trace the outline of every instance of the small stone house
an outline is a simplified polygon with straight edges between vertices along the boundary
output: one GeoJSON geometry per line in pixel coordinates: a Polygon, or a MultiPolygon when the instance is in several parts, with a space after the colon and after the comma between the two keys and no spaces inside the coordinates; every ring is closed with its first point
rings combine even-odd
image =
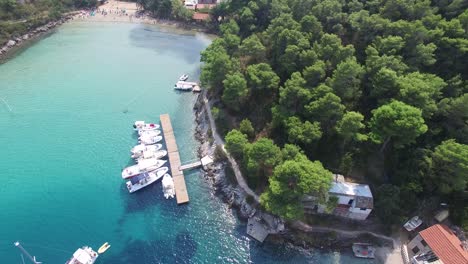
{"type": "Polygon", "coordinates": [[[468,253],[466,248],[466,244],[462,243],[458,237],[446,225],[436,224],[422,231],[407,244],[408,256],[412,264],[468,264],[468,253]]]}
{"type": "MultiPolygon", "coordinates": [[[[373,208],[373,197],[370,189],[368,185],[348,182],[345,181],[343,175],[335,175],[335,179],[332,183],[332,185],[328,193],[329,199],[333,196],[337,198],[337,203],[334,209],[329,213],[342,217],[358,220],[366,220],[373,208]]],[[[326,205],[316,204],[316,198],[312,196],[306,196],[303,200],[303,205],[306,211],[315,211],[318,213],[325,213],[326,205]]]]}

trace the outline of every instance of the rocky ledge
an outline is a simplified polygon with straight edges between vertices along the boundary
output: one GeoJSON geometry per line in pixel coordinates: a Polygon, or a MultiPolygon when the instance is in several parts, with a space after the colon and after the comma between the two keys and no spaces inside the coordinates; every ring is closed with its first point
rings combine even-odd
{"type": "Polygon", "coordinates": [[[30,30],[25,34],[21,36],[8,40],[0,49],[0,59],[7,56],[10,52],[15,50],[19,47],[31,40],[41,36],[45,34],[54,28],[60,25],[73,18],[74,13],[68,13],[61,18],[55,21],[52,21],[44,25],[35,28],[30,30]]]}

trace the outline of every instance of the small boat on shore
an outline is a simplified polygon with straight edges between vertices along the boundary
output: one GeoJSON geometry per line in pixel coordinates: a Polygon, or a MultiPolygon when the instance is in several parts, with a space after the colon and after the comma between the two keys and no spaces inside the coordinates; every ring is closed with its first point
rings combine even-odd
{"type": "Polygon", "coordinates": [[[97,252],[94,251],[91,247],[87,246],[83,246],[82,248],[78,248],[73,254],[72,258],[65,263],[66,264],[93,264],[99,256],[97,252]]]}
{"type": "Polygon", "coordinates": [[[196,82],[189,82],[183,81],[179,81],[174,85],[174,89],[178,90],[187,91],[191,91],[194,87],[198,85],[196,82]]]}
{"type": "Polygon", "coordinates": [[[143,160],[153,158],[160,159],[168,155],[166,150],[159,150],[157,151],[144,151],[143,154],[136,158],[136,159],[138,163],[142,161],[143,160]]]}
{"type": "Polygon", "coordinates": [[[162,167],[154,171],[148,172],[143,173],[133,177],[128,181],[126,183],[127,188],[130,193],[136,192],[137,191],[153,183],[162,178],[164,174],[168,171],[168,167],[162,167]]]}
{"type": "Polygon", "coordinates": [[[111,245],[107,242],[105,242],[98,250],[98,254],[102,254],[109,249],[111,245]]]}
{"type": "Polygon", "coordinates": [[[149,131],[139,130],[138,133],[140,137],[145,136],[157,136],[161,134],[161,131],[159,130],[151,130],[149,131]]]}
{"type": "Polygon", "coordinates": [[[186,74],[183,74],[183,75],[179,77],[179,81],[185,81],[190,77],[186,74]]]}
{"type": "Polygon", "coordinates": [[[362,258],[375,258],[375,247],[372,246],[372,244],[366,243],[353,243],[352,247],[354,255],[357,257],[362,258]]]}
{"type": "Polygon", "coordinates": [[[151,123],[146,124],[145,121],[136,121],[133,126],[136,131],[141,131],[139,130],[148,131],[155,130],[160,128],[160,126],[159,124],[151,123]]]}
{"type": "Polygon", "coordinates": [[[175,189],[173,180],[171,176],[172,175],[170,175],[166,173],[163,177],[162,182],[162,186],[165,199],[174,198],[175,194],[175,189]]]}
{"type": "MultiPolygon", "coordinates": [[[[135,155],[136,154],[142,155],[144,151],[152,151],[154,152],[159,150],[162,149],[163,145],[161,144],[159,144],[149,145],[140,144],[135,146],[131,149],[131,153],[135,155]]],[[[132,158],[134,158],[133,155],[132,158]]]]}
{"type": "Polygon", "coordinates": [[[139,138],[139,143],[142,144],[147,145],[151,145],[161,141],[162,140],[162,136],[143,136],[139,138]]]}
{"type": "Polygon", "coordinates": [[[125,179],[135,176],[142,173],[147,172],[158,169],[159,168],[164,165],[167,161],[165,160],[161,160],[154,158],[150,159],[147,159],[143,160],[136,165],[130,166],[123,169],[122,174],[122,178],[125,179]]]}

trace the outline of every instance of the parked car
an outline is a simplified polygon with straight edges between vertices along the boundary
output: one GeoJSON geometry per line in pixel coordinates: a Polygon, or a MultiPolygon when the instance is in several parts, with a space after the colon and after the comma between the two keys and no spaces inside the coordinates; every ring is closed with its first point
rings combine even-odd
{"type": "Polygon", "coordinates": [[[414,230],[422,224],[422,219],[419,218],[419,216],[414,216],[408,221],[404,224],[404,228],[408,231],[412,231],[414,230]]]}

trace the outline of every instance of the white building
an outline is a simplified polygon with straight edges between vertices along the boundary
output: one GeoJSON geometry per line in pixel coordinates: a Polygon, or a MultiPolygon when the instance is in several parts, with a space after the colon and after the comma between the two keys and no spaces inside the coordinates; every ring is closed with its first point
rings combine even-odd
{"type": "Polygon", "coordinates": [[[344,179],[340,181],[337,176],[337,180],[333,181],[331,187],[329,191],[329,196],[334,196],[338,198],[338,203],[335,209],[333,210],[333,214],[336,215],[353,219],[358,220],[365,220],[371,212],[373,208],[373,197],[370,189],[367,184],[360,184],[348,182],[344,181],[344,179]]]}
{"type": "MultiPolygon", "coordinates": [[[[339,216],[359,220],[365,220],[371,212],[373,208],[373,197],[369,186],[365,184],[358,184],[345,181],[343,175],[335,175],[335,179],[333,182],[328,194],[329,199],[334,196],[338,199],[336,207],[329,213],[339,216]]],[[[320,204],[317,203],[317,198],[311,195],[307,195],[303,197],[302,202],[304,209],[308,212],[327,213],[326,205],[320,204]]]]}

